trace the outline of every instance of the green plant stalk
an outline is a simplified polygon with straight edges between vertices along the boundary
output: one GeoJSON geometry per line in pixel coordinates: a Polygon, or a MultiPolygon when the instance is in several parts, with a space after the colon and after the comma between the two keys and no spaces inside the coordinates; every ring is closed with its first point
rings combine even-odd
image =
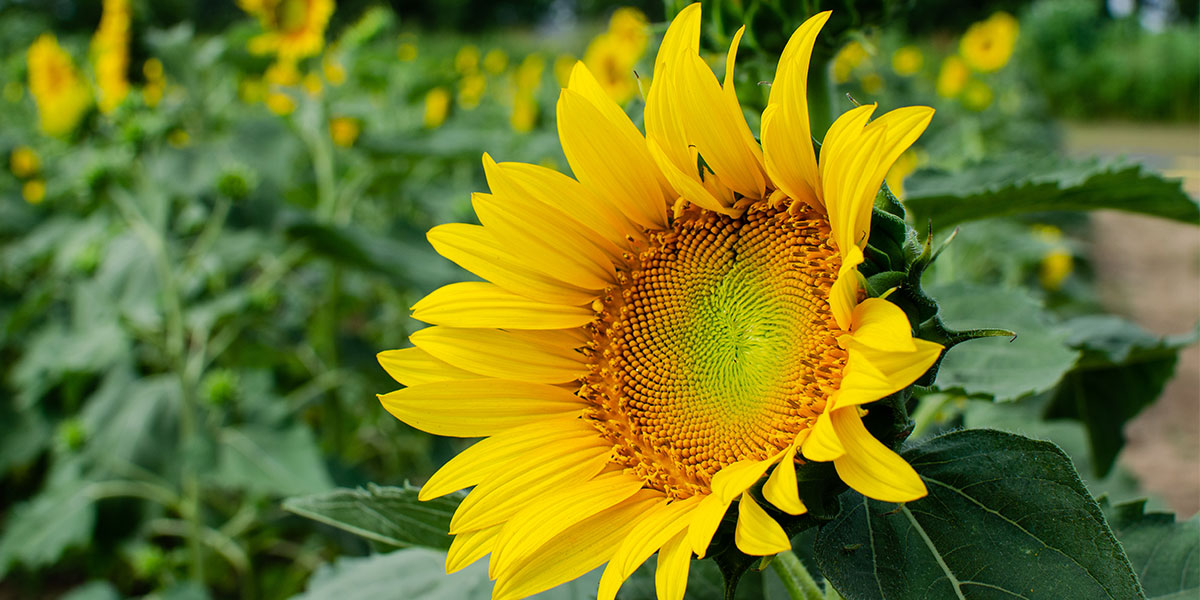
{"type": "MultiPolygon", "coordinates": [[[[179,379],[181,400],[180,423],[181,444],[185,451],[194,445],[196,437],[195,400],[193,394],[194,385],[188,376],[188,365],[181,295],[167,254],[165,236],[151,225],[123,192],[110,195],[118,209],[131,228],[142,240],[154,257],[156,271],[163,291],[166,333],[166,348],[172,367],[179,379]]],[[[188,524],[190,534],[186,536],[189,553],[189,575],[194,581],[204,582],[203,551],[201,545],[202,525],[200,521],[199,481],[190,460],[183,460],[181,467],[182,496],[178,510],[188,524]]]]}
{"type": "Polygon", "coordinates": [[[823,594],[820,588],[796,555],[791,550],[777,554],[770,564],[782,581],[789,596],[793,600],[823,600],[823,594]]]}

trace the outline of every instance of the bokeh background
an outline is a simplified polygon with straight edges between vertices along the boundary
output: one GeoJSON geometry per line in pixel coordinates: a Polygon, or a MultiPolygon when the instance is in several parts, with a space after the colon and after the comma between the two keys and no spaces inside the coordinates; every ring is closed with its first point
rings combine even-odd
{"type": "MultiPolygon", "coordinates": [[[[582,59],[637,120],[659,36],[682,2],[617,3],[598,0],[485,1],[251,0],[204,2],[177,0],[0,0],[0,204],[0,598],[289,598],[313,589],[313,574],[336,581],[338,559],[370,554],[373,543],[283,511],[280,499],[341,487],[419,483],[467,442],[423,435],[389,416],[373,396],[397,387],[374,362],[377,351],[401,347],[420,324],[407,315],[416,299],[466,274],[430,250],[423,232],[440,223],[472,220],[470,193],[486,190],[480,155],[567,169],[555,132],[555,98],[574,62],[582,59]]],[[[1049,156],[1119,158],[1181,180],[1191,198],[1200,197],[1200,37],[1196,2],[1066,0],[846,2],[822,4],[837,11],[815,51],[812,99],[816,131],[855,102],[932,105],[939,110],[927,134],[897,163],[887,181],[902,199],[926,174],[952,172],[989,160],[1017,171],[1049,156]]],[[[1012,288],[1059,320],[1100,311],[1124,315],[1155,334],[1190,334],[1200,316],[1200,236],[1195,225],[1101,210],[966,224],[929,276],[934,284],[964,281],[1012,288]]],[[[1162,397],[1130,422],[1116,469],[1087,483],[1119,500],[1143,496],[1185,518],[1200,509],[1200,350],[1186,348],[1162,397]]],[[[702,53],[720,75],[728,42],[742,22],[749,25],[739,59],[738,89],[754,131],[780,49],[814,3],[728,0],[707,5],[702,53]]],[[[1038,421],[1048,394],[1030,394],[984,415],[966,394],[944,393],[921,414],[927,428],[977,424],[1010,427],[1053,439],[1076,456],[1088,453],[1077,421],[1038,421]]]]}

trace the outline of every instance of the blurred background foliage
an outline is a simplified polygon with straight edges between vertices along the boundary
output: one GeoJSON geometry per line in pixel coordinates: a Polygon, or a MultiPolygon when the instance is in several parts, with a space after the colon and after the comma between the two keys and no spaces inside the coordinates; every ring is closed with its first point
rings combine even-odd
{"type": "MultiPolygon", "coordinates": [[[[375,363],[375,352],[402,346],[416,327],[407,310],[420,296],[464,275],[429,249],[423,232],[440,222],[472,220],[468,194],[484,189],[480,155],[566,168],[553,126],[556,95],[574,61],[582,58],[637,119],[658,36],[683,2],[618,4],[599,0],[483,1],[253,0],[213,3],[178,0],[0,0],[0,148],[10,167],[0,174],[0,506],[0,598],[286,598],[338,580],[336,569],[308,581],[321,564],[370,552],[372,543],[284,512],[279,499],[342,487],[421,481],[466,443],[428,436],[392,419],[372,396],[396,387],[375,363]]],[[[1060,164],[1061,119],[1133,119],[1194,125],[1200,113],[1200,37],[1194,3],[1115,8],[1093,0],[1002,1],[970,5],[934,0],[790,3],[728,0],[708,6],[702,51],[719,74],[732,32],[746,22],[737,84],[753,130],[786,37],[817,5],[837,11],[818,47],[811,103],[819,124],[859,102],[934,105],[939,111],[929,131],[889,175],[888,184],[919,214],[937,214],[940,189],[994,208],[1020,195],[993,184],[1046,173],[1100,198],[1109,181],[1151,185],[1139,171],[1060,164]],[[1009,167],[990,181],[975,166],[992,159],[1009,167]]],[[[949,319],[964,323],[986,306],[986,325],[1030,329],[1022,379],[976,377],[1014,352],[994,345],[945,367],[941,387],[927,392],[918,415],[919,435],[962,424],[1038,423],[1040,414],[1067,419],[1036,426],[1075,456],[1097,493],[1144,495],[1129,472],[1112,468],[1123,423],[1158,397],[1187,338],[1158,338],[1104,312],[1094,281],[1087,218],[1062,211],[968,223],[928,275],[949,319]],[[1141,383],[1119,417],[1090,423],[1063,385],[1085,369],[1107,368],[1123,377],[1135,362],[1141,383]]],[[[1194,222],[1187,209],[1156,207],[1133,209],[1194,222]]]]}

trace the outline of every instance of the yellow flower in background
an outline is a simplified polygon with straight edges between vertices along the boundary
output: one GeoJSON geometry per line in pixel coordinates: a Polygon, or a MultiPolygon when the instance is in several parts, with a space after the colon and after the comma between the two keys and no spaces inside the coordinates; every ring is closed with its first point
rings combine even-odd
{"type": "Polygon", "coordinates": [[[514,97],[512,112],[510,119],[510,123],[514,131],[518,133],[526,133],[532,130],[536,124],[538,112],[538,107],[536,97],[531,93],[524,91],[518,91],[514,97]]]}
{"type": "Polygon", "coordinates": [[[458,102],[460,106],[467,110],[471,110],[477,107],[481,101],[487,88],[487,80],[483,75],[477,73],[464,76],[459,82],[458,91],[458,102]]]}
{"type": "Polygon", "coordinates": [[[1059,290],[1066,279],[1073,271],[1074,257],[1063,241],[1062,231],[1057,227],[1050,225],[1037,224],[1032,227],[1033,232],[1041,241],[1050,246],[1050,250],[1044,255],[1039,265],[1039,280],[1043,288],[1051,292],[1059,290]]]}
{"type": "Polygon", "coordinates": [[[29,77],[29,87],[38,109],[40,130],[48,135],[61,136],[70,133],[78,124],[92,104],[91,90],[69,56],[59,45],[53,34],[45,33],[38,37],[27,51],[27,65],[29,77]]]}
{"type": "Polygon", "coordinates": [[[254,77],[246,77],[239,81],[238,90],[238,95],[241,100],[248,104],[254,104],[265,100],[268,90],[268,86],[262,79],[254,77]]]}
{"type": "Polygon", "coordinates": [[[994,99],[994,93],[991,87],[984,82],[972,79],[967,82],[962,92],[961,99],[964,106],[973,111],[983,111],[991,105],[994,99]]]}
{"type": "Polygon", "coordinates": [[[451,99],[451,94],[444,88],[438,87],[432,89],[426,94],[424,104],[424,126],[428,129],[435,129],[439,127],[444,123],[449,111],[451,99]]]}
{"type": "Polygon", "coordinates": [[[632,8],[623,8],[616,10],[610,20],[608,30],[593,38],[585,52],[583,61],[596,76],[602,86],[612,99],[619,103],[624,103],[634,96],[638,89],[634,71],[635,65],[645,52],[648,38],[646,18],[640,11],[632,8]]]}
{"type": "Polygon", "coordinates": [[[415,43],[409,42],[403,42],[398,46],[397,53],[398,59],[402,62],[410,62],[416,59],[418,55],[418,49],[415,43]]]}
{"type": "Polygon", "coordinates": [[[465,75],[474,74],[478,69],[480,58],[480,50],[476,46],[468,44],[459,49],[455,57],[455,67],[458,72],[465,75]]]}
{"type": "Polygon", "coordinates": [[[484,57],[482,63],[483,69],[490,74],[500,74],[507,68],[508,62],[508,56],[502,49],[491,49],[484,57]]]}
{"type": "Polygon", "coordinates": [[[534,53],[526,56],[516,70],[514,77],[515,84],[518,90],[535,91],[540,88],[543,74],[545,69],[545,59],[540,54],[534,53]]]}
{"type": "Polygon", "coordinates": [[[899,75],[904,76],[910,76],[915,74],[920,71],[924,63],[924,56],[921,50],[917,46],[909,45],[898,49],[893,53],[892,60],[893,71],[899,75]]]}
{"type": "Polygon", "coordinates": [[[945,58],[940,69],[936,84],[936,91],[939,96],[951,99],[956,98],[963,90],[970,75],[969,70],[963,60],[955,54],[945,58]]]}
{"type": "Polygon", "coordinates": [[[349,147],[353,146],[361,131],[361,124],[357,119],[350,117],[335,117],[329,120],[329,129],[331,137],[335,144],[342,147],[349,147]]]}
{"type": "Polygon", "coordinates": [[[960,41],[960,53],[969,67],[980,72],[991,72],[1002,68],[1011,58],[1019,32],[1019,23],[1013,16],[1005,12],[997,12],[984,21],[971,25],[960,41]]]}
{"type": "Polygon", "coordinates": [[[266,94],[265,103],[269,110],[273,113],[282,116],[288,115],[295,111],[296,107],[296,102],[289,94],[282,92],[270,92],[266,94]]]}
{"type": "Polygon", "coordinates": [[[869,236],[873,199],[892,163],[922,134],[934,111],[926,106],[897,109],[871,120],[876,105],[857,107],[836,120],[817,155],[812,146],[806,97],[809,60],[817,34],[831,13],[815,15],[795,32],[782,55],[762,120],[761,145],[749,127],[732,89],[734,59],[744,28],[733,37],[723,85],[699,56],[700,6],[694,3],[674,18],[660,47],[645,109],[645,138],[584,63],[577,64],[557,104],[558,137],[575,178],[532,164],[483,162],[491,192],[472,195],[481,225],[447,224],[427,233],[433,249],[484,280],[446,285],[414,305],[414,317],[433,325],[410,336],[415,347],[380,353],[380,364],[405,388],[379,397],[389,413],[415,427],[437,435],[484,439],[454,458],[421,487],[423,501],[473,486],[451,520],[447,570],[455,571],[489,554],[494,599],[523,598],[577,577],[607,562],[597,597],[612,600],[625,579],[656,551],[659,598],[675,600],[683,596],[692,555],[703,557],[727,511],[735,522],[734,543],[743,553],[766,556],[790,549],[789,537],[761,503],[793,515],[806,512],[797,484],[796,461],[831,461],[841,480],[868,497],[890,502],[909,502],[928,493],[913,468],[869,433],[861,420],[871,403],[908,386],[925,373],[943,351],[940,345],[915,338],[905,313],[883,298],[865,298],[857,271],[869,236]]]}
{"type": "Polygon", "coordinates": [[[525,57],[517,68],[513,77],[515,88],[512,111],[510,121],[513,130],[519,133],[526,133],[532,130],[536,124],[538,112],[537,92],[540,88],[545,67],[545,60],[540,54],[534,53],[525,57]]]}
{"type": "Polygon", "coordinates": [[[319,97],[323,91],[323,83],[320,76],[315,72],[309,72],[304,77],[301,84],[310,97],[319,97]]]}
{"type": "Polygon", "coordinates": [[[347,78],[347,71],[340,61],[330,55],[326,55],[322,61],[322,71],[326,81],[331,85],[335,87],[344,84],[347,78]]]}
{"type": "Polygon", "coordinates": [[[158,58],[150,58],[145,61],[142,71],[145,78],[145,84],[142,91],[143,98],[147,106],[154,107],[161,101],[165,90],[165,78],[163,64],[158,58]]]}
{"type": "Polygon", "coordinates": [[[98,105],[101,111],[107,113],[115,109],[128,96],[129,86],[127,75],[129,63],[129,45],[131,17],[129,0],[104,0],[101,20],[98,28],[93,37],[91,45],[92,58],[97,80],[98,94],[98,105]]]}
{"type": "Polygon", "coordinates": [[[871,95],[878,94],[884,87],[884,80],[878,73],[868,73],[862,77],[860,83],[864,92],[871,95]]]}
{"type": "Polygon", "coordinates": [[[923,160],[922,155],[914,148],[907,151],[899,157],[888,172],[885,178],[886,183],[893,194],[898,198],[904,199],[904,180],[910,175],[919,167],[923,160]]]}
{"type": "Polygon", "coordinates": [[[11,153],[9,162],[10,170],[17,178],[24,179],[35,175],[40,169],[41,164],[40,159],[36,152],[31,147],[22,145],[13,149],[11,153]]]}
{"type": "Polygon", "coordinates": [[[40,204],[44,200],[46,191],[44,181],[40,179],[33,179],[26,182],[22,185],[22,195],[26,202],[32,205],[40,204]]]}
{"type": "Polygon", "coordinates": [[[270,65],[264,74],[263,80],[266,85],[265,94],[265,103],[270,111],[281,116],[291,114],[296,108],[295,99],[285,91],[285,88],[297,86],[302,83],[302,76],[294,61],[280,59],[270,65]]]}
{"type": "Polygon", "coordinates": [[[334,0],[237,0],[240,7],[257,18],[265,32],[251,39],[249,46],[251,52],[258,54],[275,53],[280,59],[291,61],[318,54],[324,46],[325,31],[335,7],[334,0]]]}
{"type": "Polygon", "coordinates": [[[559,87],[566,87],[569,81],[570,75],[578,59],[570,55],[564,54],[558,56],[555,60],[553,67],[555,79],[558,83],[559,87]]]}
{"type": "Polygon", "coordinates": [[[832,70],[834,81],[839,84],[845,83],[849,81],[854,70],[869,58],[869,53],[864,45],[858,41],[851,41],[837,52],[832,62],[832,70]]]}
{"type": "Polygon", "coordinates": [[[181,128],[177,128],[170,131],[167,135],[168,144],[175,148],[180,149],[188,147],[191,143],[190,134],[185,130],[181,128]]]}

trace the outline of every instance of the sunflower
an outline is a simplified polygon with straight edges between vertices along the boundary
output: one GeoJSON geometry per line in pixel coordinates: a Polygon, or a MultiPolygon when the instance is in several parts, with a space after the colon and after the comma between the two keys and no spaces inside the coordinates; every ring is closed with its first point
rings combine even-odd
{"type": "Polygon", "coordinates": [[[128,0],[104,0],[101,20],[91,42],[92,59],[96,74],[98,93],[98,106],[103,113],[110,113],[128,96],[129,84],[127,73],[129,64],[130,8],[128,0]]]}
{"type": "Polygon", "coordinates": [[[38,37],[28,50],[27,57],[29,88],[37,106],[39,117],[39,127],[44,133],[54,136],[62,136],[70,133],[84,117],[92,104],[91,90],[69,55],[58,43],[56,37],[50,33],[44,33],[38,37]]]}
{"type": "Polygon", "coordinates": [[[978,72],[991,72],[1002,68],[1011,58],[1019,32],[1019,23],[1012,15],[1001,11],[994,14],[984,21],[971,25],[960,41],[960,53],[970,67],[978,72]]]}
{"type": "Polygon", "coordinates": [[[323,47],[326,27],[335,7],[334,0],[238,0],[238,4],[247,12],[257,17],[265,32],[250,40],[250,51],[259,54],[275,53],[281,60],[293,61],[319,53],[323,47]]]}
{"type": "Polygon", "coordinates": [[[795,468],[800,461],[831,461],[842,481],[871,498],[903,503],[926,495],[924,483],[905,461],[871,435],[863,424],[864,405],[907,387],[932,366],[943,347],[914,337],[904,312],[885,299],[864,297],[857,268],[863,261],[873,201],[890,166],[923,131],[934,112],[926,107],[901,108],[870,121],[875,105],[852,109],[833,124],[818,155],[810,142],[805,83],[813,42],[830,13],[813,16],[796,31],[782,54],[764,115],[761,146],[748,127],[732,86],[734,58],[744,28],[732,39],[723,86],[699,56],[700,6],[694,3],[673,20],[659,49],[642,134],[582,63],[576,65],[557,105],[557,121],[564,152],[578,180],[539,166],[483,160],[491,193],[471,198],[482,226],[447,223],[428,232],[436,251],[485,280],[443,286],[414,305],[414,316],[433,325],[410,336],[416,347],[380,353],[381,365],[405,388],[379,397],[391,415],[436,435],[485,438],[447,463],[424,484],[419,497],[428,500],[474,485],[453,516],[447,569],[453,573],[489,553],[494,598],[521,598],[573,579],[607,562],[598,597],[611,600],[626,577],[657,550],[659,598],[682,597],[692,555],[703,557],[726,512],[736,515],[735,543],[743,553],[764,556],[790,549],[788,536],[763,503],[790,515],[804,514],[795,468]]]}

